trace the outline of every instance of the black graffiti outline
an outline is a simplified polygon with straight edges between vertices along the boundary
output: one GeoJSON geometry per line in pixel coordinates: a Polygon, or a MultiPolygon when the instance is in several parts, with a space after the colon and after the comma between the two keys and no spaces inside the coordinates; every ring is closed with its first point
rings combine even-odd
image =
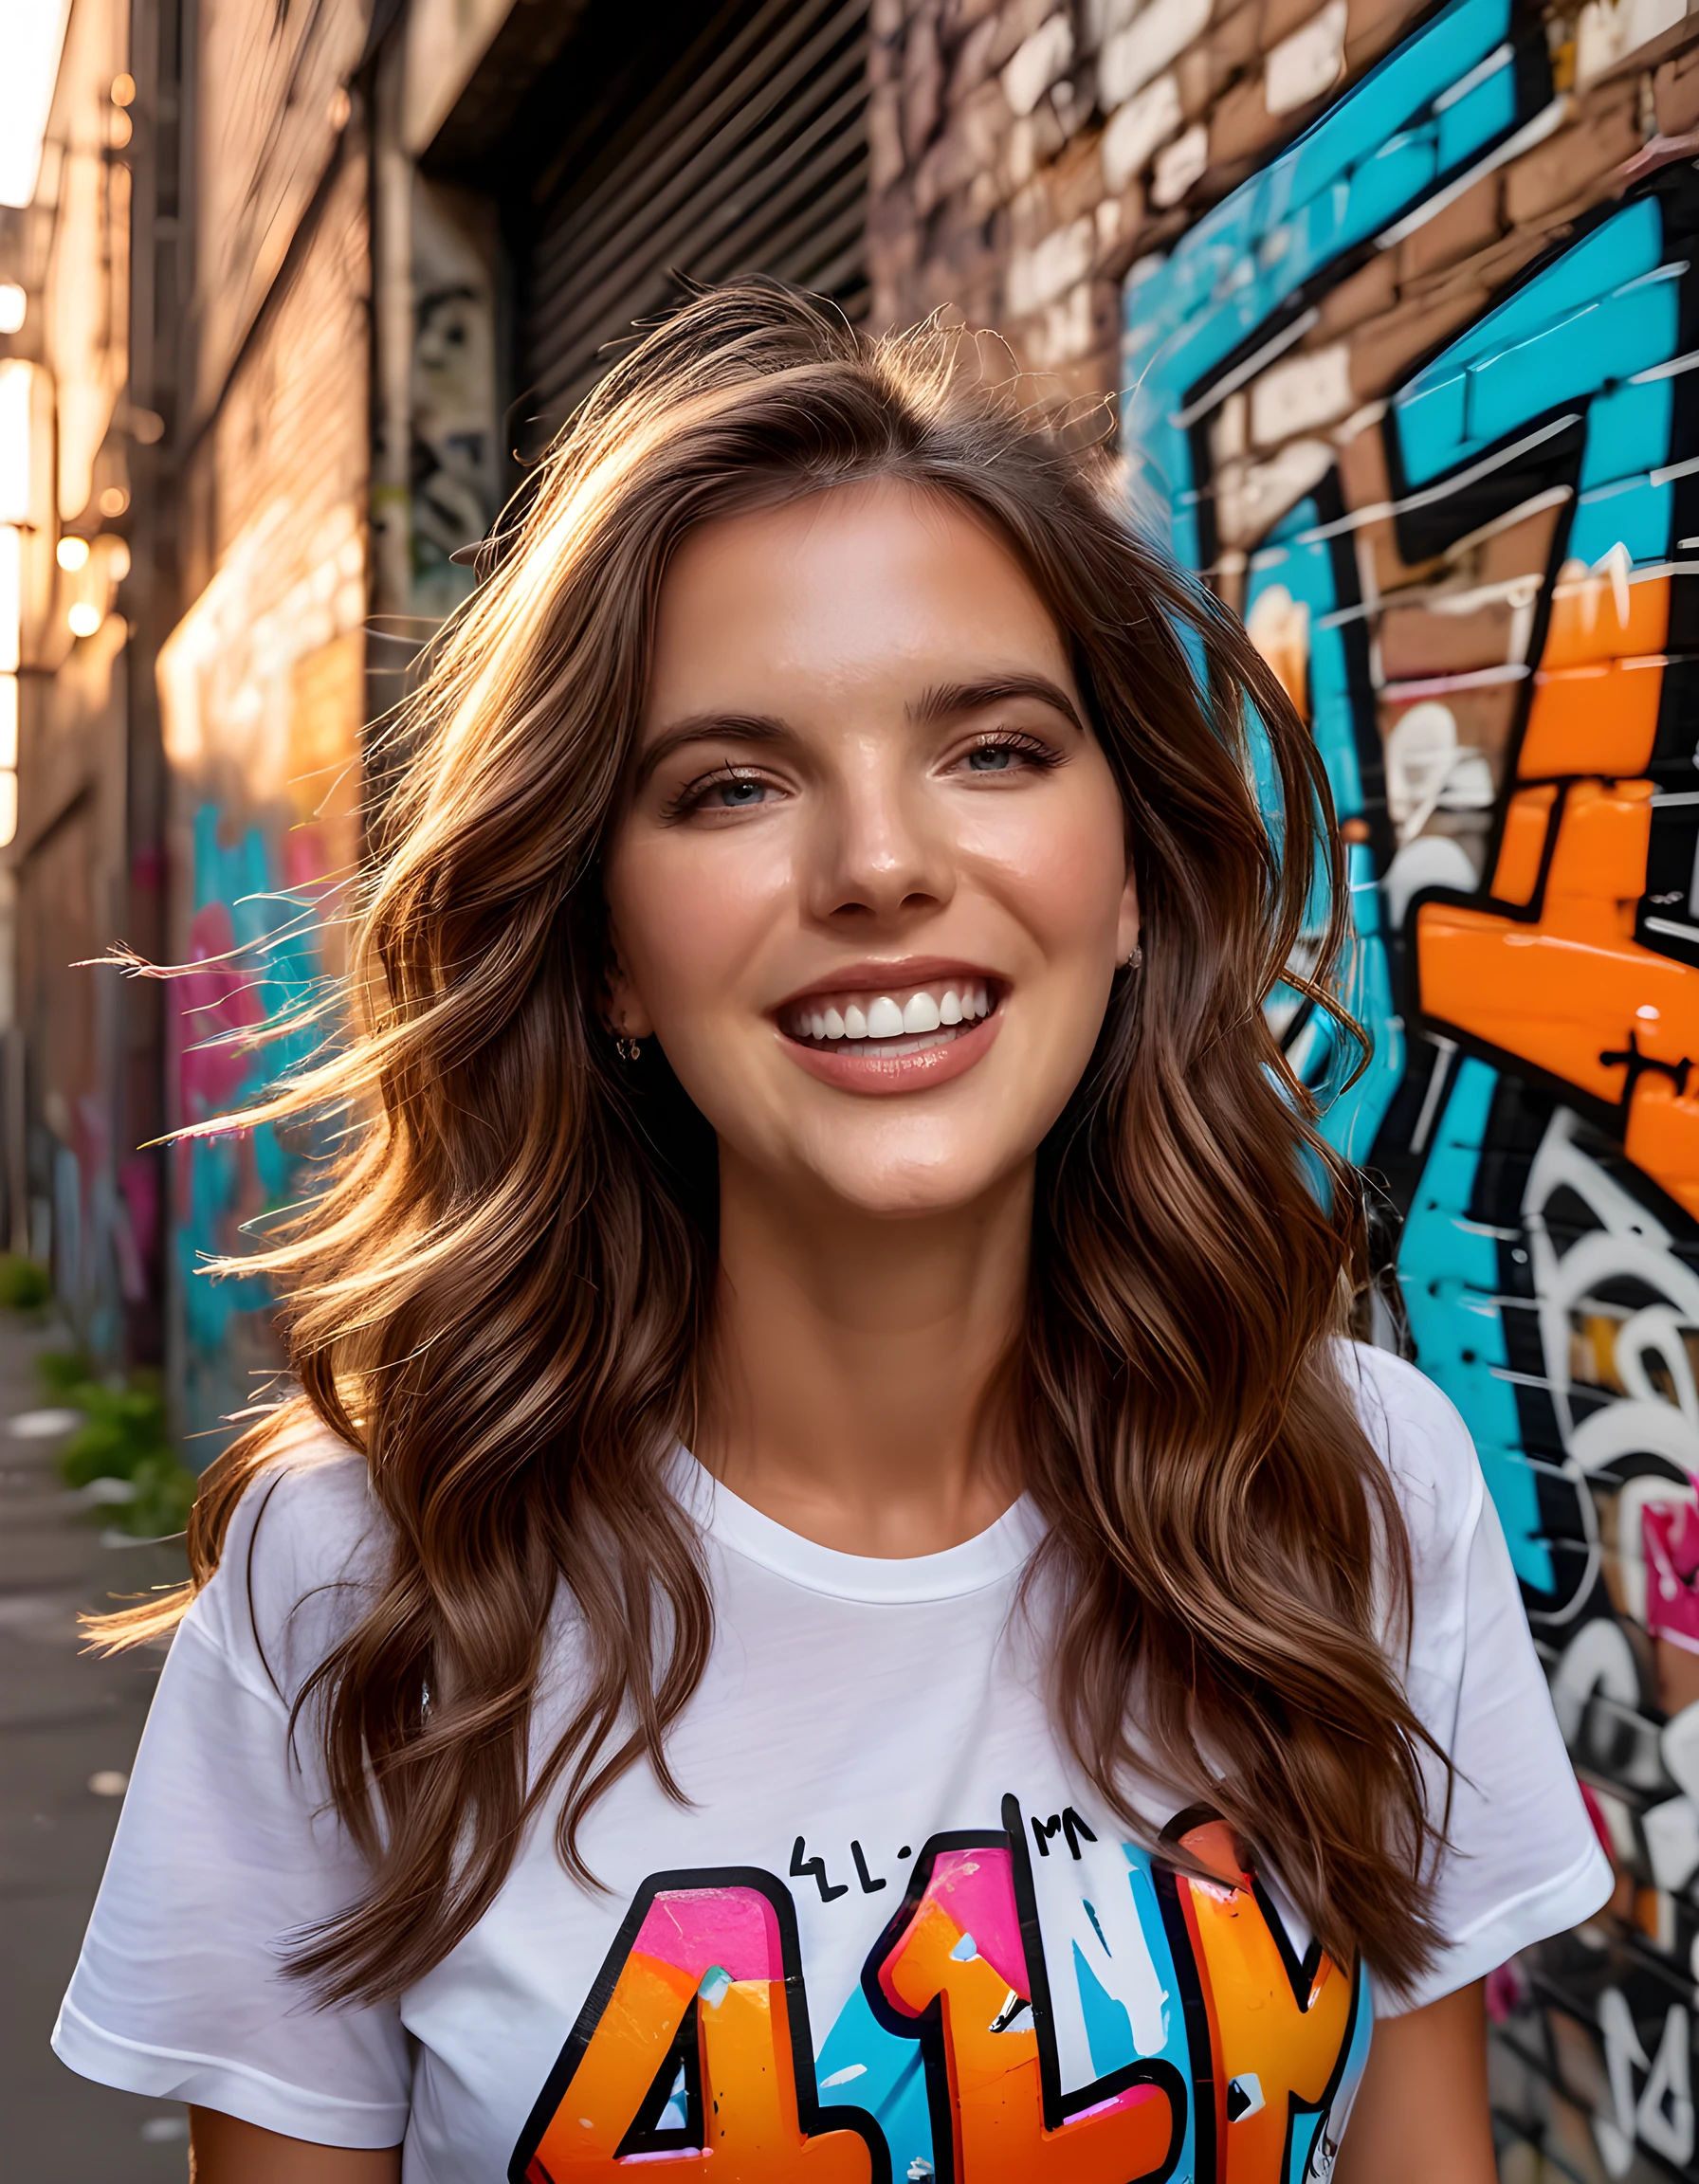
{"type": "Polygon", "coordinates": [[[741,1888],[760,1894],[772,1908],[776,1924],[799,2127],[807,2138],[850,2130],[864,2140],[869,2155],[869,2184],[891,2184],[890,2155],[881,2127],[871,2113],[852,2104],[821,2105],[795,1905],[785,1883],[759,1867],[726,1866],[667,1870],[649,1875],[639,1887],[516,2143],[507,2170],[508,2184],[543,2184],[543,2175],[532,2176],[532,2165],[547,2127],[560,2106],[612,1997],[619,1977],[656,1898],[665,1894],[741,1888]]]}

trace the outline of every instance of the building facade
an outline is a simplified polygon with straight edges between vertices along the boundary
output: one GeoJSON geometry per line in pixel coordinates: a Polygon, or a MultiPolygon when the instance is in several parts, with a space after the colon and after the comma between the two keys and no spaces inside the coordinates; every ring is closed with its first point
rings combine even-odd
{"type": "Polygon", "coordinates": [[[1366,1068],[1336,1024],[1277,993],[1279,1027],[1336,1143],[1372,1176],[1392,1261],[1377,1323],[1452,1394],[1474,1433],[1579,1772],[1619,1878],[1611,1914],[1496,1979],[1495,2093],[1507,2179],[1699,2177],[1692,2077],[1699,1917],[1699,26],[1683,0],[701,0],[643,9],[538,0],[73,0],[34,200],[0,218],[0,270],[25,313],[0,342],[0,809],[14,942],[3,1104],[7,1219],[14,1242],[52,1256],[59,1293],[103,1360],[163,1358],[187,1446],[210,1452],[277,1368],[266,1296],[195,1273],[300,1189],[300,1150],[255,1132],[143,1152],[162,1128],[238,1106],[296,1046],[245,1049],[240,1034],[323,992],[388,763],[384,723],[422,645],[471,582],[454,552],[484,534],[631,324],[666,307],[673,281],[758,267],[831,295],[857,320],[894,327],[943,306],[1005,335],[1015,361],[1116,446],[1132,507],[1246,622],[1318,737],[1348,843],[1357,936],[1349,1001],[1375,1042],[1366,1068]],[[68,968],[118,940],[192,972],[174,986],[68,968]]]}

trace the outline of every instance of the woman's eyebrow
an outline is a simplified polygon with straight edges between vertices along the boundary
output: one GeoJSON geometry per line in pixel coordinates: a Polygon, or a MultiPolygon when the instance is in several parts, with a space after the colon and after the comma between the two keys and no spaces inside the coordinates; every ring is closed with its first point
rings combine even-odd
{"type": "Polygon", "coordinates": [[[686,718],[662,732],[638,758],[633,786],[641,790],[655,771],[674,752],[692,743],[728,739],[748,742],[795,741],[795,729],[778,717],[727,713],[706,713],[686,718]]]}
{"type": "Polygon", "coordinates": [[[989,678],[976,682],[932,685],[916,705],[909,707],[910,717],[918,722],[928,723],[979,710],[1015,699],[1029,699],[1042,702],[1068,719],[1083,737],[1087,732],[1076,704],[1061,687],[1044,677],[1017,675],[989,678]]]}

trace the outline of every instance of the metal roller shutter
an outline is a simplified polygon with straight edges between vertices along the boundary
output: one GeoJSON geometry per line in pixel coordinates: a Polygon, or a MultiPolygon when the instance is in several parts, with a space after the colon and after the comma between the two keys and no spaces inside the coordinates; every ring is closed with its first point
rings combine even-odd
{"type": "Polygon", "coordinates": [[[676,62],[587,170],[562,180],[538,209],[520,301],[517,359],[529,443],[537,446],[566,417],[606,367],[605,346],[630,338],[633,322],[662,311],[676,297],[675,272],[709,282],[758,269],[833,298],[852,319],[866,315],[868,0],[743,0],[717,10],[682,48],[676,62]]]}

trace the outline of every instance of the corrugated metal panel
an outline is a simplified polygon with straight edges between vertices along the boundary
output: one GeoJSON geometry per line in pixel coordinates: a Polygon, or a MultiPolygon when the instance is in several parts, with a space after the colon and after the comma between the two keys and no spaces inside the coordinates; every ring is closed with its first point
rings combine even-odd
{"type": "Polygon", "coordinates": [[[675,272],[707,282],[759,269],[834,298],[851,318],[864,316],[868,300],[865,263],[867,0],[772,0],[752,9],[746,3],[720,9],[685,50],[649,112],[593,173],[568,180],[540,210],[523,287],[520,318],[520,374],[532,444],[560,423],[607,366],[607,345],[630,337],[633,322],[663,310],[676,294],[675,272]]]}

